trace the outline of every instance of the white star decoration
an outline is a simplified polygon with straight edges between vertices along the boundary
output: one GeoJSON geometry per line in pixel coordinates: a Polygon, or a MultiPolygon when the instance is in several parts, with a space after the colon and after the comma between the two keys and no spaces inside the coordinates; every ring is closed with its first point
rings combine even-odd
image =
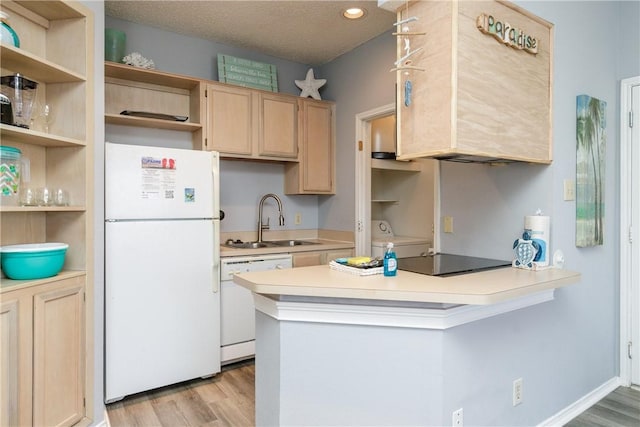
{"type": "Polygon", "coordinates": [[[315,79],[313,70],[311,67],[307,72],[305,80],[295,80],[295,84],[302,90],[300,97],[311,97],[317,100],[321,100],[321,98],[318,89],[326,83],[326,79],[315,79]]]}

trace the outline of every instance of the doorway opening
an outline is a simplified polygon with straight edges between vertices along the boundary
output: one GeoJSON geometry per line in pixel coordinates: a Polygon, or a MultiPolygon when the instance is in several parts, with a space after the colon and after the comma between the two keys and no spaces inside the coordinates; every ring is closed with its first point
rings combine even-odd
{"type": "Polygon", "coordinates": [[[355,192],[356,219],[355,224],[355,249],[357,254],[372,254],[372,220],[384,220],[388,222],[396,235],[415,238],[425,245],[425,251],[435,251],[439,249],[438,239],[439,227],[434,218],[439,218],[439,161],[428,159],[415,159],[411,161],[401,161],[384,158],[372,159],[372,123],[380,121],[385,118],[395,115],[395,104],[388,104],[356,115],[355,192]]]}

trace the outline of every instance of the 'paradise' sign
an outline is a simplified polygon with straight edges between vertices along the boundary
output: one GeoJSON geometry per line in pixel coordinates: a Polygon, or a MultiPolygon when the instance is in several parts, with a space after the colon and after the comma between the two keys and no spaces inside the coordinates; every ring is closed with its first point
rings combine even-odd
{"type": "Polygon", "coordinates": [[[479,15],[476,21],[476,25],[479,30],[484,33],[492,36],[497,40],[504,44],[517,49],[523,50],[534,55],[538,53],[538,42],[536,38],[527,34],[522,30],[512,27],[509,23],[498,20],[492,16],[492,15],[483,14],[479,15]]]}

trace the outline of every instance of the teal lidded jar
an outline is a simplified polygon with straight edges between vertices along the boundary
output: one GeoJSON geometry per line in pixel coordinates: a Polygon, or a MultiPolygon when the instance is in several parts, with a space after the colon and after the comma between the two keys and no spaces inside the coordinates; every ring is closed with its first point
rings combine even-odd
{"type": "Polygon", "coordinates": [[[0,146],[0,204],[6,206],[18,206],[21,174],[20,172],[21,160],[21,151],[17,148],[6,146],[0,146]]]}
{"type": "Polygon", "coordinates": [[[4,44],[11,45],[18,48],[20,47],[20,41],[18,36],[16,32],[9,26],[8,21],[9,16],[4,12],[0,11],[1,29],[0,37],[0,41],[4,44]]]}

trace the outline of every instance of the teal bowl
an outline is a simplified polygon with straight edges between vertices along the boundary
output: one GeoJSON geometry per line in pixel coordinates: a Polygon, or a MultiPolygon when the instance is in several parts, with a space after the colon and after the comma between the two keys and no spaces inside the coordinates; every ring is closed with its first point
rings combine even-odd
{"type": "Polygon", "coordinates": [[[68,244],[60,243],[40,243],[38,244],[28,244],[12,245],[0,247],[0,263],[2,270],[7,278],[15,280],[27,280],[40,279],[54,276],[58,274],[63,267],[68,244]]]}

